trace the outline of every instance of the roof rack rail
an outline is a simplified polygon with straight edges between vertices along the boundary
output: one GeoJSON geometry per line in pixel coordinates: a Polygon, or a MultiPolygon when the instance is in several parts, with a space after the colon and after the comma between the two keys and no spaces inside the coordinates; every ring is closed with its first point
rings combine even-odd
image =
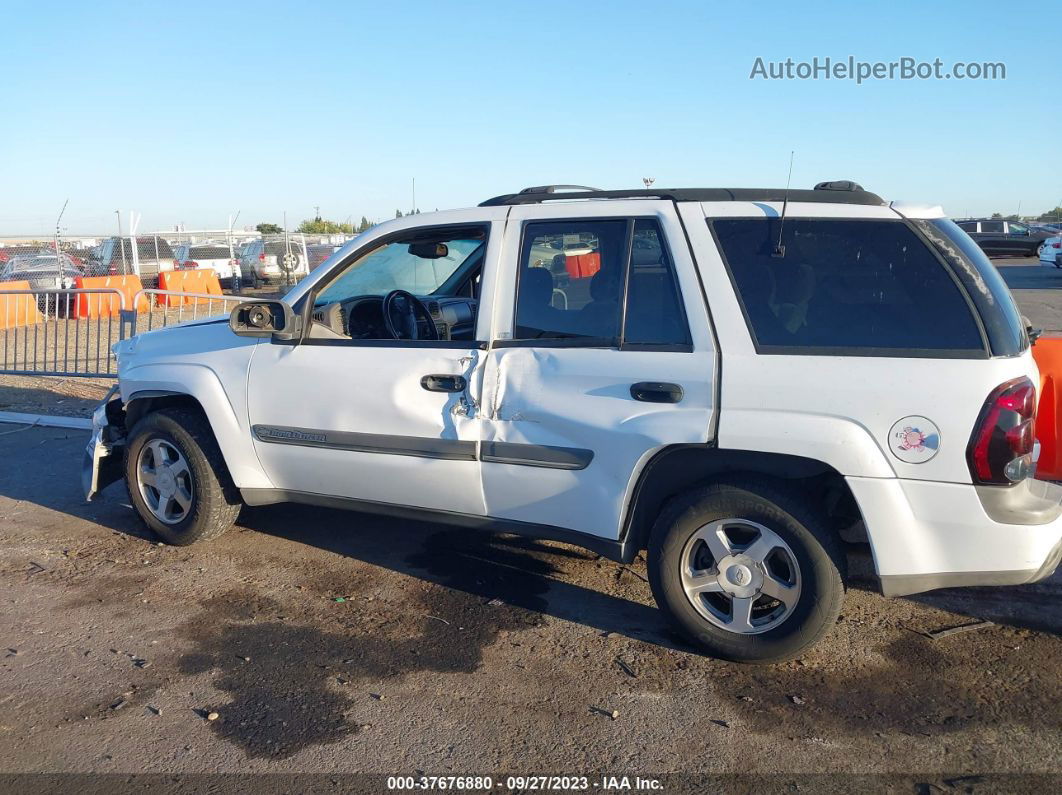
{"type": "Polygon", "coordinates": [[[602,189],[588,186],[569,184],[558,184],[556,185],[550,185],[525,188],[519,191],[519,195],[534,194],[553,194],[560,190],[567,192],[575,191],[590,192],[601,192],[602,189]]]}
{"type": "MultiPolygon", "coordinates": [[[[533,204],[563,200],[646,199],[658,199],[689,202],[728,201],[781,202],[786,199],[787,189],[733,188],[699,188],[606,190],[566,185],[553,185],[522,189],[519,193],[505,194],[491,198],[481,203],[480,207],[533,204]]],[[[789,202],[856,204],[861,205],[881,206],[887,204],[880,196],[863,190],[858,184],[848,181],[821,182],[812,189],[795,189],[787,191],[789,202]]]]}

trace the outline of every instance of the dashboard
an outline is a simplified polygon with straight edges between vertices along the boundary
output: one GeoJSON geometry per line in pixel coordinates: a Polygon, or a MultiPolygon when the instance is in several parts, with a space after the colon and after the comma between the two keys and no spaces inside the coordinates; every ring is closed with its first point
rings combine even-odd
{"type": "MultiPolygon", "coordinates": [[[[393,338],[387,329],[382,312],[383,296],[360,296],[314,308],[313,320],[338,335],[352,339],[376,340],[393,338]]],[[[474,298],[418,296],[430,313],[442,340],[474,340],[477,302],[474,298]]],[[[424,321],[418,321],[418,336],[422,339],[430,337],[430,331],[424,321]]]]}

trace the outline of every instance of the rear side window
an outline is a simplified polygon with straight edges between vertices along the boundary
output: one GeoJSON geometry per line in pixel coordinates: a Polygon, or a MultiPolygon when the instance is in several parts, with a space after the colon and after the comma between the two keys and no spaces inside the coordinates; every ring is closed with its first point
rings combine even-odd
{"type": "Polygon", "coordinates": [[[985,328],[993,355],[998,356],[1012,356],[1022,352],[1029,346],[1025,327],[1011,293],[999,272],[982,250],[958,225],[947,219],[930,220],[911,220],[913,224],[936,248],[964,285],[978,311],[985,328]]]}
{"type": "Polygon", "coordinates": [[[518,277],[514,340],[530,341],[546,339],[570,341],[574,345],[689,349],[690,341],[687,322],[680,298],[674,266],[658,222],[654,219],[602,220],[570,220],[527,223],[525,227],[518,277]]]}
{"type": "Polygon", "coordinates": [[[981,221],[981,233],[986,234],[1003,234],[1004,230],[1003,221],[999,220],[994,221],[981,221]]]}
{"type": "Polygon", "coordinates": [[[191,249],[191,257],[194,259],[227,259],[229,255],[228,247],[209,246],[207,247],[195,247],[191,249]]]}
{"type": "Polygon", "coordinates": [[[780,219],[719,219],[709,222],[718,241],[759,353],[774,353],[981,358],[986,356],[983,337],[966,297],[953,276],[918,235],[901,220],[786,219],[783,236],[784,256],[776,256],[780,219]]]}

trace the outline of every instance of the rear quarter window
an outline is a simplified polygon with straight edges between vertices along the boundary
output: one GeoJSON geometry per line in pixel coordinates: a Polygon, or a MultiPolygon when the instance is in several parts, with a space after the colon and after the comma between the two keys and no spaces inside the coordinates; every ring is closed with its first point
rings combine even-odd
{"type": "Polygon", "coordinates": [[[786,219],[782,239],[785,256],[776,256],[780,219],[718,219],[709,221],[727,267],[759,353],[959,358],[986,358],[985,341],[970,302],[954,276],[922,238],[902,220],[786,219]]]}
{"type": "Polygon", "coordinates": [[[950,266],[966,288],[980,316],[990,343],[992,354],[996,356],[1012,356],[1022,353],[1030,345],[1024,323],[1010,291],[998,270],[979,246],[953,221],[946,219],[912,220],[912,224],[926,237],[950,266]]]}

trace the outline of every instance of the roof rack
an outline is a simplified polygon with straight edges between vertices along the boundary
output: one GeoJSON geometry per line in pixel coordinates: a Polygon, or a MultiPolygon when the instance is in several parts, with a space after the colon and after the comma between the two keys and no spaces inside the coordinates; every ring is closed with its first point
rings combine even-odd
{"type": "Polygon", "coordinates": [[[856,183],[849,181],[819,182],[814,189],[770,189],[748,188],[698,188],[607,190],[571,185],[553,185],[524,188],[517,193],[505,194],[491,198],[481,203],[480,207],[533,204],[563,200],[636,199],[659,199],[691,202],[728,201],[780,202],[785,200],[787,194],[790,202],[831,203],[870,205],[885,205],[884,200],[878,195],[865,191],[856,183]]]}

